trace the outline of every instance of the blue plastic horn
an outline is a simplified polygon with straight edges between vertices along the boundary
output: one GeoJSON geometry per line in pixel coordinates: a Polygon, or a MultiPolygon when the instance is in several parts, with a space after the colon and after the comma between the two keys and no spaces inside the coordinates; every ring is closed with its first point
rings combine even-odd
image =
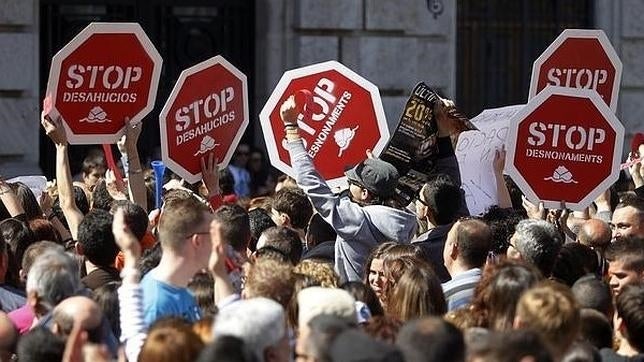
{"type": "Polygon", "coordinates": [[[165,169],[166,168],[163,162],[159,160],[155,160],[151,162],[155,177],[155,208],[160,209],[162,202],[162,196],[163,180],[165,169]]]}

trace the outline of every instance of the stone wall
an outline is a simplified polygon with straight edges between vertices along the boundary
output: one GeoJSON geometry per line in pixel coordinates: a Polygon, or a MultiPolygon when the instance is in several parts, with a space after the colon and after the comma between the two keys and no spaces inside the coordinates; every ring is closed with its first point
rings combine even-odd
{"type": "Polygon", "coordinates": [[[38,135],[39,130],[38,109],[38,35],[37,8],[32,0],[1,0],[0,5],[0,175],[7,177],[22,174],[36,174],[40,172],[38,165],[39,150],[38,135]]]}
{"type": "Polygon", "coordinates": [[[455,0],[428,1],[436,7],[430,9],[426,0],[258,0],[258,14],[266,14],[267,19],[258,19],[258,54],[262,54],[264,59],[258,59],[257,106],[261,108],[283,72],[288,69],[329,60],[338,60],[379,87],[389,125],[397,123],[404,103],[414,85],[421,80],[450,96],[454,96],[455,78],[455,55],[456,35],[455,0]]]}

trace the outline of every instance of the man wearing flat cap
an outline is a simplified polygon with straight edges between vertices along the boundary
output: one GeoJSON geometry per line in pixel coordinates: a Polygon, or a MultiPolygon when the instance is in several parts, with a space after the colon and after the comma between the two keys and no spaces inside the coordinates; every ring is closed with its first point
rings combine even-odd
{"type": "Polygon", "coordinates": [[[393,241],[408,243],[413,236],[416,228],[415,215],[405,210],[389,206],[400,175],[394,166],[384,161],[370,157],[345,173],[349,181],[349,194],[335,195],[320,176],[306,150],[298,132],[297,120],[298,112],[293,95],[283,103],[280,111],[285,127],[287,144],[292,166],[297,174],[297,185],[304,190],[319,214],[333,227],[337,234],[335,249],[335,269],[343,281],[358,281],[362,279],[365,262],[371,249],[384,241],[393,241]]]}

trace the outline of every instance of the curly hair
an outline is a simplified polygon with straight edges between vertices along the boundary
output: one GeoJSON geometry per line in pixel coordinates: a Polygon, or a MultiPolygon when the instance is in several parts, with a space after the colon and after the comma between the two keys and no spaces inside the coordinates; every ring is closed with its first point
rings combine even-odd
{"type": "Polygon", "coordinates": [[[319,286],[327,288],[337,288],[339,285],[339,276],[335,272],[332,266],[326,263],[322,263],[309,260],[304,260],[295,266],[293,270],[295,273],[307,275],[309,277],[319,282],[319,286]]]}
{"type": "Polygon", "coordinates": [[[246,278],[246,282],[244,292],[244,297],[249,298],[263,297],[271,299],[279,303],[286,309],[293,293],[294,277],[293,268],[290,264],[280,262],[270,258],[259,258],[249,267],[246,278]]]}

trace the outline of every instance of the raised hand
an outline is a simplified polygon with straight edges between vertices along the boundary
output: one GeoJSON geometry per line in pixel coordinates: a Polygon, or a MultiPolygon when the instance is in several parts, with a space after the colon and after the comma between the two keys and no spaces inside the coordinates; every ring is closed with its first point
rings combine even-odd
{"type": "Polygon", "coordinates": [[[116,243],[126,256],[130,255],[131,256],[139,257],[141,253],[141,247],[138,240],[127,225],[125,219],[125,214],[123,210],[119,208],[114,215],[112,229],[116,243]]]}
{"type": "Polygon", "coordinates": [[[495,154],[493,162],[493,168],[496,175],[502,175],[505,166],[506,158],[506,153],[505,146],[501,146],[503,147],[500,149],[495,150],[495,154]]]}
{"type": "Polygon", "coordinates": [[[60,117],[52,118],[48,115],[43,112],[41,114],[41,123],[48,137],[53,141],[55,145],[67,145],[68,143],[67,137],[65,129],[62,124],[60,117]]]}
{"type": "Polygon", "coordinates": [[[299,113],[295,100],[295,98],[292,94],[280,107],[280,115],[283,122],[287,125],[292,124],[296,124],[299,113]]]}
{"type": "Polygon", "coordinates": [[[219,184],[219,180],[218,159],[214,155],[214,153],[210,153],[206,162],[205,157],[201,157],[200,161],[202,174],[202,180],[206,188],[208,193],[208,197],[220,194],[219,184]]]}
{"type": "Polygon", "coordinates": [[[522,196],[522,204],[527,213],[527,214],[530,219],[546,220],[546,210],[544,206],[543,202],[539,202],[538,206],[529,201],[525,196],[522,196]]]}

